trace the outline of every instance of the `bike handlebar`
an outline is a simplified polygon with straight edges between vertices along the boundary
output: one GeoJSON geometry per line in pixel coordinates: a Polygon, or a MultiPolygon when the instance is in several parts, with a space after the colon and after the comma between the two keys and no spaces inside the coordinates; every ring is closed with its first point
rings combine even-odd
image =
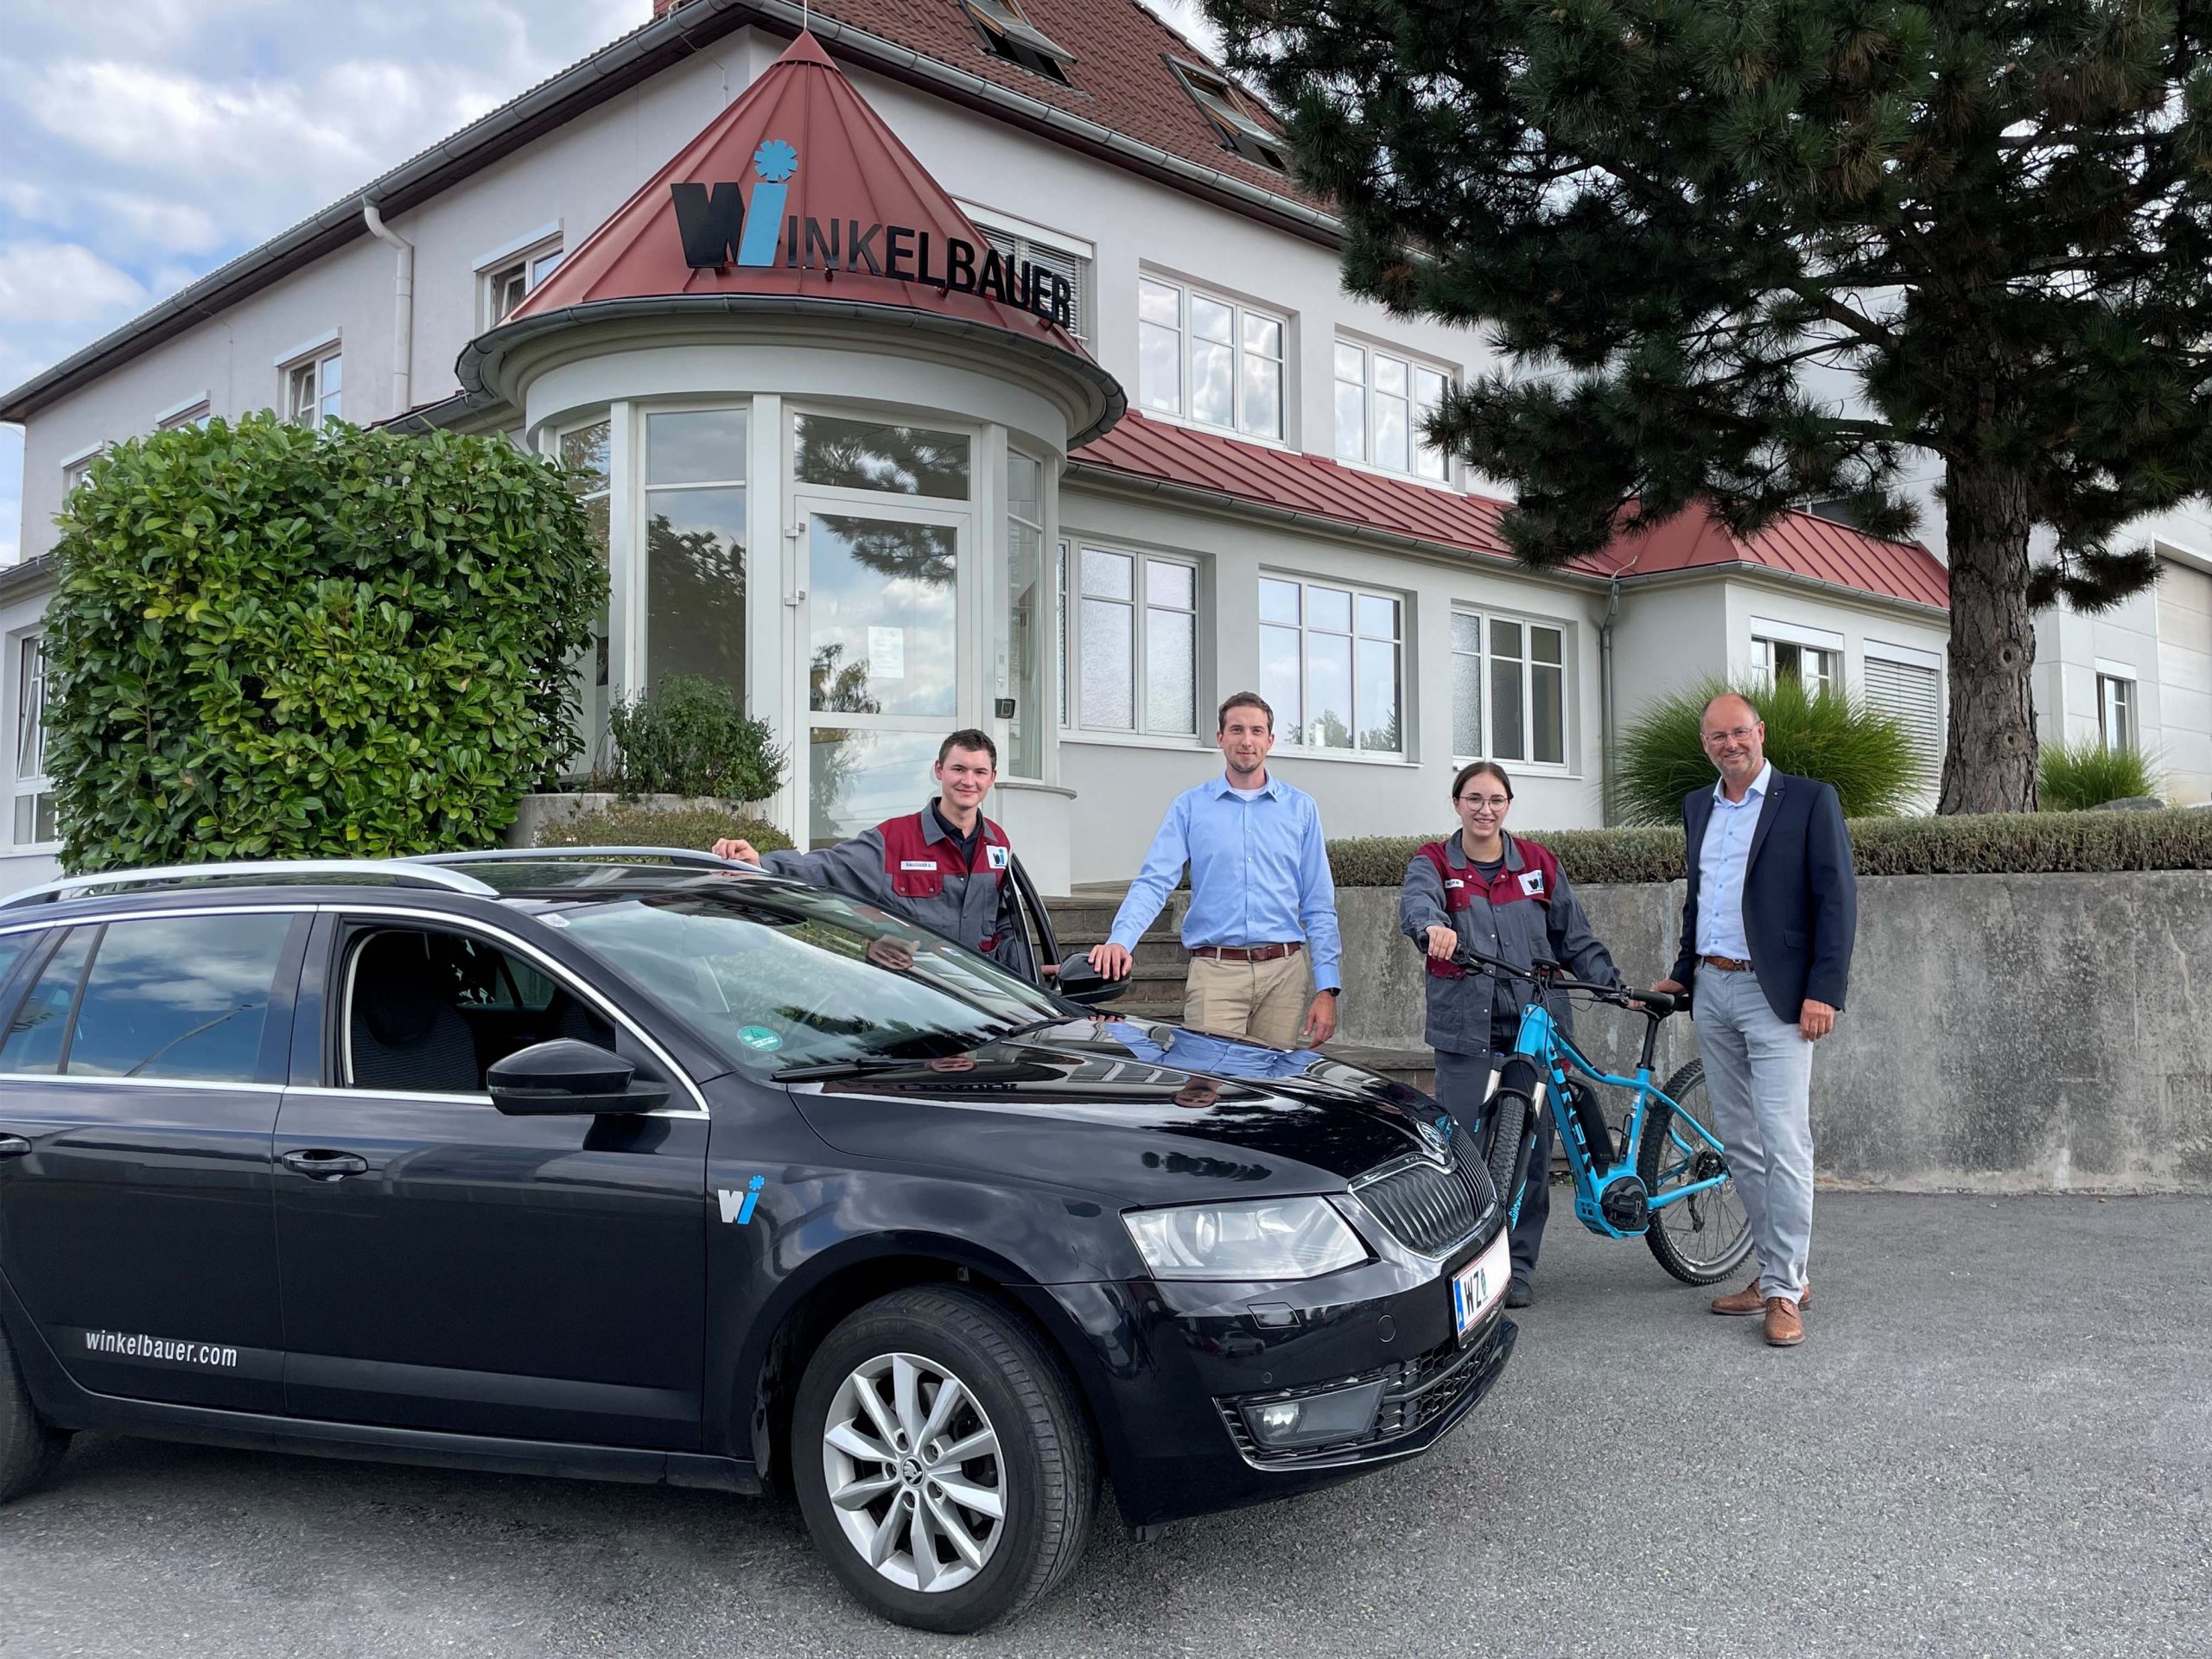
{"type": "Polygon", "coordinates": [[[1463,959],[1529,982],[1541,988],[1588,995],[1624,1007],[1641,1003],[1648,1018],[1663,1019],[1674,1013],[1682,1000],[1673,994],[1653,990],[1637,991],[1623,985],[1606,985],[1567,978],[1558,969],[1557,963],[1540,963],[1527,969],[1475,950],[1463,942],[1453,952],[1453,961],[1463,959]]]}

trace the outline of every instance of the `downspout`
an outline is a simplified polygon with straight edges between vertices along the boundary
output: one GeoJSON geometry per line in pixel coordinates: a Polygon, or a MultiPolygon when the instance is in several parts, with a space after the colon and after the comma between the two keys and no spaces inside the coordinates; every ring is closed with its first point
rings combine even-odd
{"type": "Polygon", "coordinates": [[[393,345],[393,372],[394,416],[405,415],[411,407],[411,375],[415,246],[385,225],[374,201],[364,195],[361,204],[364,224],[372,235],[396,250],[395,311],[393,345]]]}
{"type": "Polygon", "coordinates": [[[1608,584],[1608,606],[1600,626],[1601,727],[1601,753],[1605,776],[1601,794],[1601,810],[1606,826],[1612,827],[1618,817],[1618,785],[1616,769],[1616,750],[1618,730],[1616,702],[1617,682],[1613,658],[1613,637],[1623,577],[1632,573],[1641,556],[1641,551],[1612,571],[1608,584]]]}
{"type": "Polygon", "coordinates": [[[1605,772],[1601,793],[1601,816],[1606,827],[1612,827],[1616,820],[1615,803],[1617,791],[1615,745],[1616,726],[1613,639],[1614,620],[1618,607],[1620,581],[1617,571],[1609,581],[1607,607],[1600,626],[1600,677],[1601,763],[1605,772]]]}

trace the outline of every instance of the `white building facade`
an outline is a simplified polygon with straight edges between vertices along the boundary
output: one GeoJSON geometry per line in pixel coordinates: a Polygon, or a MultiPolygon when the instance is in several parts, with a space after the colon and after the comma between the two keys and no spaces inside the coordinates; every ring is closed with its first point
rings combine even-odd
{"type": "MultiPolygon", "coordinates": [[[[976,724],[1001,742],[1000,817],[1046,891],[1133,872],[1168,799],[1215,769],[1214,708],[1230,692],[1257,689],[1278,709],[1277,772],[1317,795],[1333,836],[1427,832],[1445,823],[1454,765],[1486,755],[1513,771],[1520,829],[1599,824],[1610,736],[1643,702],[1708,675],[1758,670],[1815,677],[1897,708],[1941,756],[1944,581],[1933,555],[1798,515],[1747,544],[1698,519],[1570,570],[1539,575],[1505,556],[1496,491],[1420,445],[1419,416],[1443,385],[1491,366],[1478,336],[1387,314],[1342,294],[1333,222],[1281,173],[1265,118],[1181,39],[1135,7],[855,0],[810,9],[817,55],[782,0],[690,0],[1,399],[0,416],[25,424],[23,565],[0,574],[0,728],[15,738],[0,888],[48,874],[54,834],[41,754],[39,631],[54,512],[104,446],[162,425],[273,409],[306,423],[408,421],[497,432],[590,471],[612,577],[605,683],[584,688],[588,719],[679,672],[728,683],[795,756],[776,815],[801,841],[830,839],[919,803],[941,734],[976,724]],[[674,187],[744,186],[754,235],[770,187],[788,233],[770,263],[686,267],[674,187]],[[994,296],[946,276],[951,241],[1019,276],[994,296]],[[874,226],[936,236],[887,268],[874,226]],[[842,253],[809,242],[845,226],[842,253]]],[[[2181,609],[2158,669],[2203,674],[2202,611],[2181,609]]],[[[2177,699],[2137,695],[2137,719],[2171,721],[2177,699]]],[[[2145,604],[2195,603],[2179,586],[2145,604]]]]}

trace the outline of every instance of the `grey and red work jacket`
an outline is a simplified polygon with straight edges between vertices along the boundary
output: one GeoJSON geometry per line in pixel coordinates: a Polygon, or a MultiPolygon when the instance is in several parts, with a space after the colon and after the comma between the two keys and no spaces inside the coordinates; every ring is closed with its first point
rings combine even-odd
{"type": "Polygon", "coordinates": [[[867,902],[994,958],[1002,966],[1033,982],[1036,976],[1012,880],[1010,844],[1001,826],[983,817],[970,864],[963,861],[959,842],[947,833],[932,810],[926,809],[891,819],[832,847],[810,852],[777,851],[762,855],[763,868],[867,902]]]}
{"type": "MultiPolygon", "coordinates": [[[[1560,963],[1572,977],[1608,985],[1623,982],[1611,957],[1594,934],[1554,855],[1538,843],[1503,834],[1503,861],[1496,879],[1486,881],[1465,855],[1461,836],[1456,832],[1446,840],[1423,844],[1410,859],[1401,887],[1401,930],[1425,952],[1427,927],[1448,926],[1471,949],[1525,968],[1541,957],[1560,963]]],[[[1436,1050],[1486,1057],[1492,1052],[1493,1012],[1503,1002],[1524,1009],[1535,990],[1527,981],[1505,976],[1502,998],[1497,976],[1490,970],[1427,957],[1427,1042],[1436,1050]]],[[[1547,1007],[1563,1029],[1571,1032],[1571,1011],[1567,996],[1554,993],[1547,1007]]]]}

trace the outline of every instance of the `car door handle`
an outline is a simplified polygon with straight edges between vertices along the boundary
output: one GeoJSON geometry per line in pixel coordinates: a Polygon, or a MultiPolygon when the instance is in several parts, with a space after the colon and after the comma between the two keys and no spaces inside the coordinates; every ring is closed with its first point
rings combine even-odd
{"type": "Polygon", "coordinates": [[[30,1142],[22,1137],[12,1135],[0,1135],[0,1160],[28,1155],[32,1150],[30,1142]]]}
{"type": "Polygon", "coordinates": [[[280,1160],[286,1167],[313,1179],[331,1181],[346,1176],[366,1173],[369,1167],[366,1159],[356,1154],[319,1149],[289,1151],[280,1155],[280,1160]]]}

